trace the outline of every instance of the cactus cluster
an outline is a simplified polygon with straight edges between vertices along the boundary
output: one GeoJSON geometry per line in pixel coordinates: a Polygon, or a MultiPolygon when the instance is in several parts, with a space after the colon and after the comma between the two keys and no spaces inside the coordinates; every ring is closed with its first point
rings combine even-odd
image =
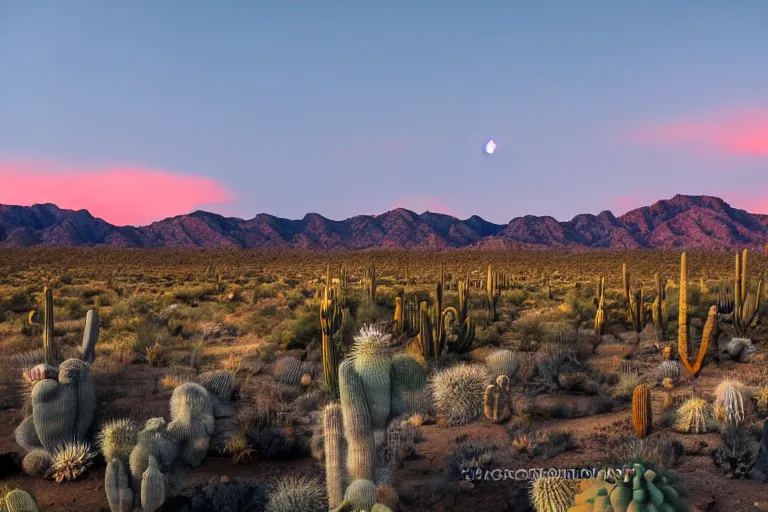
{"type": "Polygon", "coordinates": [[[93,378],[88,363],[77,359],[67,359],[57,369],[43,364],[34,367],[25,373],[26,378],[33,379],[34,385],[31,392],[31,414],[24,419],[16,429],[15,434],[17,443],[28,452],[29,459],[23,464],[32,474],[50,474],[40,468],[46,465],[50,468],[56,452],[60,461],[69,452],[69,448],[88,441],[94,417],[96,405],[96,398],[93,378]]]}
{"type": "Polygon", "coordinates": [[[228,402],[233,390],[234,376],[232,372],[218,370],[199,375],[196,382],[186,382],[175,388],[170,399],[170,424],[162,417],[150,418],[140,430],[131,420],[123,419],[110,421],[103,426],[97,438],[104,457],[108,462],[105,478],[105,488],[111,512],[129,512],[140,506],[143,512],[153,512],[162,506],[166,500],[180,493],[185,467],[198,467],[207,453],[218,418],[232,414],[228,402]]]}
{"type": "Polygon", "coordinates": [[[567,512],[608,512],[654,510],[672,512],[691,512],[691,506],[686,492],[680,485],[679,479],[673,472],[658,472],[651,469],[646,469],[642,464],[634,464],[632,472],[627,472],[621,481],[611,482],[602,477],[594,480],[585,480],[580,483],[580,492],[574,498],[574,505],[567,512]]]}
{"type": "Polygon", "coordinates": [[[512,415],[512,406],[510,388],[510,380],[508,376],[504,375],[500,375],[496,379],[495,383],[487,386],[484,396],[484,413],[486,417],[495,423],[501,423],[508,420],[512,415]]]}
{"type": "Polygon", "coordinates": [[[763,291],[763,281],[762,277],[759,278],[755,293],[748,292],[749,284],[747,276],[747,266],[748,250],[744,249],[740,258],[738,252],[735,257],[734,294],[733,314],[732,318],[735,333],[739,336],[747,336],[759,319],[759,313],[763,291]]]}
{"type": "Polygon", "coordinates": [[[426,371],[416,360],[405,354],[391,354],[388,336],[373,327],[364,327],[356,337],[349,358],[342,362],[339,368],[340,401],[329,402],[324,411],[325,463],[328,501],[331,508],[338,507],[344,510],[369,510],[377,503],[377,486],[392,487],[392,472],[397,462],[399,429],[388,428],[391,422],[401,423],[396,417],[404,412],[407,404],[407,393],[416,393],[423,390],[426,384],[426,371]],[[382,451],[390,453],[387,461],[376,455],[382,451]]]}

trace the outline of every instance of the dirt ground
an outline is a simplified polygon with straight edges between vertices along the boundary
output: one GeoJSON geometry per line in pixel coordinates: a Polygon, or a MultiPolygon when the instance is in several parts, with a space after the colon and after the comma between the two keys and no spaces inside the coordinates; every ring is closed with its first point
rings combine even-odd
{"type": "MultiPolygon", "coordinates": [[[[396,474],[404,510],[413,512],[430,511],[526,511],[524,503],[531,482],[500,481],[466,482],[446,488],[442,475],[457,438],[462,434],[485,439],[497,446],[491,466],[504,469],[547,468],[573,468],[595,463],[609,456],[609,448],[601,439],[632,436],[629,402],[617,403],[612,412],[573,419],[549,419],[535,424],[540,430],[563,429],[573,433],[574,448],[549,460],[533,459],[514,451],[506,426],[494,424],[485,419],[466,426],[453,428],[439,425],[422,425],[423,440],[416,445],[418,457],[405,461],[396,474]]],[[[749,480],[731,480],[719,474],[710,457],[710,452],[722,442],[719,434],[685,435],[667,431],[685,445],[685,454],[675,469],[692,496],[696,510],[715,512],[743,512],[768,509],[768,485],[749,480]]],[[[102,408],[102,418],[135,414],[140,409],[142,417],[167,414],[170,392],[160,388],[159,380],[166,371],[161,368],[150,368],[142,363],[115,367],[100,384],[107,387],[108,407],[102,408]]],[[[100,460],[80,481],[58,484],[16,473],[1,483],[21,488],[33,495],[42,511],[73,512],[108,510],[103,484],[104,462],[100,460]]],[[[210,481],[217,481],[222,477],[256,480],[268,484],[281,475],[288,474],[323,477],[323,466],[310,457],[284,461],[258,460],[242,465],[235,465],[230,458],[209,456],[199,468],[186,472],[184,493],[210,481]]],[[[745,384],[755,387],[761,384],[763,363],[740,364],[728,361],[719,365],[709,362],[693,387],[696,393],[709,394],[723,377],[737,375],[745,384]]],[[[606,368],[616,364],[616,356],[631,350],[638,365],[656,365],[658,359],[648,341],[633,349],[618,340],[601,345],[590,363],[594,368],[606,368]]],[[[22,418],[20,409],[0,410],[0,452],[22,452],[14,441],[13,430],[22,418]]],[[[654,423],[659,422],[661,387],[654,389],[654,423]]],[[[548,400],[584,400],[583,396],[556,395],[539,399],[545,405],[548,400]]],[[[678,392],[685,393],[691,386],[690,377],[684,376],[678,392]]],[[[98,361],[93,370],[100,382],[98,361]]]]}

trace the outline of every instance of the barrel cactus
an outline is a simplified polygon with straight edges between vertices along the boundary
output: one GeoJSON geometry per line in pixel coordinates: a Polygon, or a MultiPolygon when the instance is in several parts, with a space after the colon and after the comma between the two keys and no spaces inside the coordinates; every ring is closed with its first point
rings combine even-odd
{"type": "Polygon", "coordinates": [[[506,349],[499,349],[490,354],[484,361],[490,375],[491,379],[495,380],[498,376],[505,375],[510,379],[514,378],[519,368],[520,364],[519,358],[516,352],[506,349]]]}
{"type": "Polygon", "coordinates": [[[328,508],[326,495],[322,485],[318,480],[302,477],[288,476],[279,480],[270,494],[266,512],[293,512],[297,511],[316,512],[327,512],[328,508]]]}
{"type": "Polygon", "coordinates": [[[723,380],[716,388],[714,393],[715,397],[715,419],[720,422],[732,424],[737,426],[743,424],[750,417],[752,412],[751,407],[752,407],[748,391],[744,384],[736,380],[723,380]]]}
{"type": "Polygon", "coordinates": [[[11,491],[4,496],[5,509],[9,512],[39,512],[39,511],[32,497],[27,492],[17,489],[11,491]]]}
{"type": "Polygon", "coordinates": [[[691,398],[682,404],[676,413],[676,417],[674,427],[678,432],[697,434],[711,432],[716,428],[716,424],[711,405],[707,401],[700,398],[691,398]]]}
{"type": "Polygon", "coordinates": [[[489,382],[485,367],[477,364],[460,364],[441,371],[435,376],[430,384],[436,411],[441,417],[445,418],[454,426],[467,424],[475,420],[483,414],[483,399],[486,388],[489,382]]]}
{"type": "Polygon", "coordinates": [[[574,497],[577,491],[578,481],[554,477],[543,477],[535,480],[531,488],[530,495],[530,500],[537,512],[567,512],[574,502],[574,497]]]}

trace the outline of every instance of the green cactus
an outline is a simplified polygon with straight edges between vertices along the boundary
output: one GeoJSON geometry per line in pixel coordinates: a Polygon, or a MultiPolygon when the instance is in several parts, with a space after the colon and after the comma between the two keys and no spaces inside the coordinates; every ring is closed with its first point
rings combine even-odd
{"type": "Polygon", "coordinates": [[[38,382],[34,387],[32,393],[33,420],[35,428],[43,448],[49,451],[73,438],[76,428],[77,412],[77,389],[71,386],[62,386],[56,380],[47,379],[38,382]]]}
{"type": "Polygon", "coordinates": [[[42,444],[35,428],[34,420],[33,416],[27,416],[14,431],[16,443],[28,452],[42,447],[42,444]]]}
{"type": "Polygon", "coordinates": [[[150,455],[148,461],[148,466],[142,475],[141,482],[141,505],[144,512],[155,512],[165,502],[166,494],[166,488],[163,475],[160,470],[159,464],[156,458],[150,455]]]}
{"type": "Polygon", "coordinates": [[[640,464],[634,464],[632,472],[626,474],[623,480],[614,483],[606,481],[602,478],[581,482],[582,492],[574,496],[574,504],[567,512],[622,512],[645,511],[674,512],[691,512],[691,506],[687,498],[687,494],[679,484],[679,480],[673,472],[657,472],[646,468],[640,464]]]}
{"type": "Polygon", "coordinates": [[[341,363],[339,370],[340,398],[343,420],[344,434],[347,444],[347,471],[350,478],[356,479],[360,478],[369,479],[373,477],[374,449],[373,427],[362,381],[354,367],[354,361],[348,359],[341,363]]]}
{"type": "Polygon", "coordinates": [[[129,477],[121,460],[117,458],[113,458],[108,464],[105,473],[105,488],[108,502],[111,512],[132,512],[133,509],[134,495],[129,483],[129,477]]]}
{"type": "Polygon", "coordinates": [[[329,506],[333,508],[341,503],[343,499],[345,473],[342,459],[344,448],[342,408],[337,400],[327,405],[324,410],[324,443],[327,492],[329,506]]]}
{"type": "Polygon", "coordinates": [[[86,315],[86,323],[82,343],[81,351],[83,360],[88,363],[92,363],[95,359],[95,347],[97,343],[99,335],[99,329],[100,325],[98,311],[96,310],[89,310],[86,315]]]}
{"type": "Polygon", "coordinates": [[[39,511],[32,497],[27,492],[17,489],[5,495],[4,499],[6,508],[8,512],[39,512],[39,511]]]}
{"type": "Polygon", "coordinates": [[[105,460],[110,461],[116,458],[125,466],[129,465],[130,454],[138,439],[138,427],[131,419],[117,419],[110,421],[103,425],[97,436],[97,441],[105,460]]]}
{"type": "Polygon", "coordinates": [[[215,427],[213,398],[206,388],[198,384],[187,382],[174,389],[170,402],[171,416],[172,421],[168,426],[168,434],[181,446],[181,456],[185,463],[193,467],[199,466],[207,453],[211,437],[215,427]]]}
{"type": "Polygon", "coordinates": [[[669,308],[666,296],[666,279],[662,279],[659,273],[654,273],[654,280],[656,291],[656,296],[652,304],[652,322],[655,328],[657,341],[660,343],[666,341],[668,337],[668,313],[669,308]]]}
{"type": "Polygon", "coordinates": [[[472,422],[483,414],[484,400],[484,394],[489,383],[488,375],[484,366],[477,364],[460,364],[445,369],[436,374],[430,385],[431,386],[435,409],[440,416],[447,419],[454,426],[462,425],[472,422]]]}
{"type": "Polygon", "coordinates": [[[59,350],[54,338],[54,308],[52,290],[47,287],[44,290],[44,315],[43,338],[43,349],[45,357],[45,363],[51,366],[58,366],[59,360],[59,350]]]}
{"type": "Polygon", "coordinates": [[[370,480],[364,479],[356,479],[350,483],[345,492],[344,499],[352,504],[358,510],[370,510],[377,502],[377,489],[375,483],[370,480]]]}
{"type": "Polygon", "coordinates": [[[397,354],[392,357],[391,375],[392,387],[391,410],[392,415],[396,416],[407,412],[407,398],[409,393],[419,392],[425,389],[427,377],[425,368],[414,358],[407,354],[397,354]]]}
{"type": "Polygon", "coordinates": [[[374,326],[365,326],[355,338],[355,343],[351,351],[350,357],[354,364],[354,370],[358,375],[362,384],[365,397],[369,409],[371,421],[374,429],[378,430],[386,428],[391,410],[391,379],[390,375],[392,363],[387,344],[390,338],[374,326]]]}
{"type": "Polygon", "coordinates": [[[25,474],[32,476],[43,476],[46,474],[53,464],[53,459],[50,453],[42,449],[35,449],[27,453],[22,462],[22,468],[25,474]]]}
{"type": "Polygon", "coordinates": [[[223,401],[230,400],[234,389],[235,381],[235,372],[224,370],[215,370],[200,374],[197,378],[197,383],[204,387],[216,398],[223,401]]]}
{"type": "Polygon", "coordinates": [[[335,289],[331,287],[330,268],[328,264],[324,294],[320,306],[320,322],[322,337],[322,358],[325,382],[328,388],[332,393],[334,397],[338,397],[339,393],[338,384],[338,368],[340,360],[339,350],[334,339],[334,337],[342,325],[343,317],[335,289]]]}
{"type": "Polygon", "coordinates": [[[535,480],[530,492],[530,499],[535,508],[536,512],[566,512],[573,504],[578,485],[578,481],[570,480],[554,477],[543,477],[535,480]]]}
{"type": "Polygon", "coordinates": [[[148,419],[143,429],[139,431],[137,436],[138,442],[131,452],[129,459],[129,466],[135,493],[140,491],[141,478],[149,463],[149,457],[153,456],[163,467],[170,467],[181,452],[176,441],[168,431],[168,425],[163,417],[148,419]]]}
{"type": "Polygon", "coordinates": [[[494,380],[501,375],[505,375],[510,379],[514,378],[519,368],[520,364],[519,358],[517,353],[511,350],[505,349],[498,349],[491,353],[485,360],[485,364],[488,370],[490,378],[494,380]]]}

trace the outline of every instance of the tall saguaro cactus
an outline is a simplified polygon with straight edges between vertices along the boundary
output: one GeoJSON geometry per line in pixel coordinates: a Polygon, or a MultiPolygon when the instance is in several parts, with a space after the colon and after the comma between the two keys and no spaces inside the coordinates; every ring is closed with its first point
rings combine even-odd
{"type": "Polygon", "coordinates": [[[457,321],[458,327],[455,340],[449,342],[449,349],[453,352],[461,354],[468,352],[475,336],[475,326],[469,314],[468,303],[469,275],[466,279],[458,281],[458,310],[453,310],[457,321]]]}
{"type": "Polygon", "coordinates": [[[666,298],[666,280],[661,278],[660,273],[654,273],[654,280],[656,291],[656,296],[652,305],[652,321],[654,325],[658,342],[662,342],[667,340],[668,317],[668,304],[666,298]]]}
{"type": "Polygon", "coordinates": [[[737,335],[742,336],[746,336],[758,318],[763,290],[763,280],[761,276],[758,282],[757,288],[754,294],[748,291],[749,285],[747,275],[747,264],[748,250],[744,248],[740,261],[739,254],[736,254],[735,259],[734,292],[734,304],[733,319],[734,329],[737,335]]]}
{"type": "Polygon", "coordinates": [[[59,359],[58,348],[54,339],[54,311],[52,291],[49,287],[45,287],[44,292],[44,316],[43,339],[43,348],[46,364],[54,367],[58,365],[59,359]]]}
{"type": "Polygon", "coordinates": [[[687,303],[687,262],[686,253],[682,251],[680,263],[679,303],[678,318],[678,351],[681,360],[685,361],[686,369],[690,363],[687,358],[688,350],[688,326],[687,303]]]}
{"type": "Polygon", "coordinates": [[[597,308],[594,321],[594,330],[597,335],[600,336],[604,334],[605,320],[605,278],[602,277],[599,284],[597,308]]]}
{"type": "Polygon", "coordinates": [[[628,310],[628,317],[632,325],[634,330],[638,335],[638,343],[639,341],[639,335],[645,326],[645,312],[644,291],[642,288],[632,290],[630,279],[630,274],[625,262],[622,266],[623,283],[625,299],[628,310]]]}
{"type": "Polygon", "coordinates": [[[499,316],[498,313],[498,306],[501,288],[499,282],[499,276],[494,272],[491,263],[488,267],[486,283],[486,300],[488,321],[493,322],[498,321],[499,316]]]}
{"type": "Polygon", "coordinates": [[[326,283],[322,300],[320,306],[320,321],[322,336],[322,356],[324,376],[327,386],[335,397],[339,397],[338,369],[340,362],[340,355],[334,339],[335,335],[342,325],[342,316],[335,291],[331,286],[330,271],[330,265],[328,265],[326,283]]]}

